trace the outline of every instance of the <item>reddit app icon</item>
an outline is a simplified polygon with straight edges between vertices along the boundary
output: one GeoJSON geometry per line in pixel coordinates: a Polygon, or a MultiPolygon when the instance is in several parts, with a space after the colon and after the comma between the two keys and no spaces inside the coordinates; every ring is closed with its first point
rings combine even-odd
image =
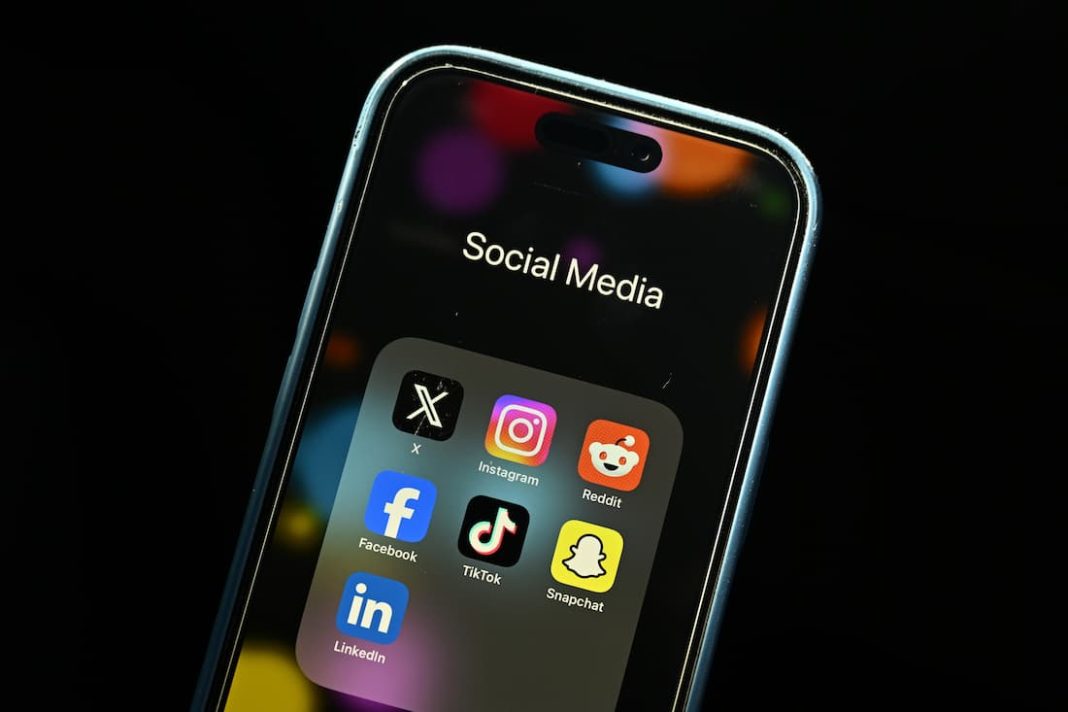
{"type": "Polygon", "coordinates": [[[634,490],[640,483],[648,455],[650,444],[648,434],[641,429],[607,420],[595,420],[588,426],[579,459],[578,472],[582,479],[597,485],[628,492],[634,490]]]}

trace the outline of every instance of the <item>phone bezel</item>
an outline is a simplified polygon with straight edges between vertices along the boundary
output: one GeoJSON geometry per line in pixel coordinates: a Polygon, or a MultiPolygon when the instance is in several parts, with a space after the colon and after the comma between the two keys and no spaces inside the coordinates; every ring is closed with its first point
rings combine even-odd
{"type": "Polygon", "coordinates": [[[423,74],[439,69],[462,71],[565,98],[668,127],[749,146],[777,159],[791,176],[798,194],[798,213],[787,261],[773,306],[768,313],[764,344],[755,369],[755,382],[706,573],[697,613],[673,696],[672,709],[691,708],[700,697],[726,599],[728,581],[736,559],[766,446],[771,416],[815,244],[820,204],[815,174],[800,150],[780,134],[753,122],[670,99],[491,52],[464,47],[442,46],[419,50],[400,59],[378,78],[361,112],[321,252],[311,282],[276,403],[269,434],[193,702],[194,709],[220,709],[230,683],[247,606],[289,475],[316,366],[324,345],[333,306],[390,106],[403,87],[423,74]]]}

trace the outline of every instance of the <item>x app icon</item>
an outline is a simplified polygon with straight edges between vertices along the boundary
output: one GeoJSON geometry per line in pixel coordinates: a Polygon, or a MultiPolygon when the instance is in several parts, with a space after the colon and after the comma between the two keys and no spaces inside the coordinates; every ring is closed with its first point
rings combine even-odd
{"type": "Polygon", "coordinates": [[[393,413],[393,424],[399,429],[408,433],[437,440],[445,440],[452,436],[463,398],[463,386],[457,381],[423,371],[409,371],[402,379],[393,413]]]}
{"type": "Polygon", "coordinates": [[[431,426],[441,428],[443,424],[435,406],[436,403],[448,396],[448,391],[442,391],[435,396],[431,396],[429,390],[425,385],[415,383],[414,387],[421,406],[408,415],[406,419],[411,420],[417,417],[422,416],[426,418],[431,426]]]}

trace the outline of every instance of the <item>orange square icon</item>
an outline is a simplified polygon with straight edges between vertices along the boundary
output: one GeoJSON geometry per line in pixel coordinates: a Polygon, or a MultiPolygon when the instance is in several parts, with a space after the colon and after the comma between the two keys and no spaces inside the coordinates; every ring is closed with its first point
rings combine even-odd
{"type": "Polygon", "coordinates": [[[606,420],[595,420],[588,426],[578,463],[578,472],[582,479],[595,484],[627,492],[634,490],[640,483],[648,455],[650,441],[646,432],[638,428],[606,420]]]}

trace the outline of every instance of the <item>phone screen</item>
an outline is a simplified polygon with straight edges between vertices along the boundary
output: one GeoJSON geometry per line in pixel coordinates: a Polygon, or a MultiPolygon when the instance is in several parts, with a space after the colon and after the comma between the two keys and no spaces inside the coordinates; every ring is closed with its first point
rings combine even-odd
{"type": "Polygon", "coordinates": [[[755,384],[754,368],[791,251],[798,218],[798,193],[788,168],[763,150],[457,69],[435,69],[409,80],[387,103],[325,332],[327,341],[314,367],[291,467],[242,620],[226,709],[362,710],[605,709],[670,706],[689,643],[755,384]],[[653,138],[663,155],[653,171],[631,170],[542,145],[537,127],[547,114],[569,117],[653,138]]]}

